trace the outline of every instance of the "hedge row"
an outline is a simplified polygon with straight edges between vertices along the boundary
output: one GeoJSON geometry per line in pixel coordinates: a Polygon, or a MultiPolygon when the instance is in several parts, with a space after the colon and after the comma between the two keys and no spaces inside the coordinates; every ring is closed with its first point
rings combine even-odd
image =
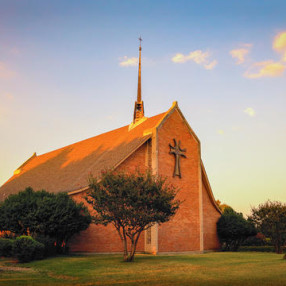
{"type": "Polygon", "coordinates": [[[21,236],[14,239],[10,239],[0,238],[0,256],[9,257],[16,257],[19,261],[20,262],[28,262],[33,260],[42,259],[45,255],[45,245],[33,239],[32,237],[28,236],[21,236]]]}
{"type": "MultiPolygon", "coordinates": [[[[264,245],[262,246],[241,246],[239,249],[239,251],[248,251],[265,252],[275,252],[275,250],[274,246],[264,245]]],[[[284,254],[286,252],[286,248],[284,248],[283,250],[284,254]]]]}

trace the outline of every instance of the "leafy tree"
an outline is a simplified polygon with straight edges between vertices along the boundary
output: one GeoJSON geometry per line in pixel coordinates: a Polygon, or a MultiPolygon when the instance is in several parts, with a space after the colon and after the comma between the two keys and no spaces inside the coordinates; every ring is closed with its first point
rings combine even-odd
{"type": "Polygon", "coordinates": [[[43,190],[38,192],[33,191],[33,189],[29,187],[15,195],[10,195],[0,206],[0,231],[9,231],[18,235],[30,235],[36,238],[38,236],[46,236],[54,239],[59,251],[62,245],[64,249],[72,235],[86,229],[89,225],[91,221],[91,217],[83,204],[77,204],[65,193],[61,193],[57,194],[49,193],[43,190]]]}
{"type": "Polygon", "coordinates": [[[0,231],[9,231],[16,234],[17,236],[22,235],[27,235],[30,231],[31,226],[35,225],[35,217],[38,207],[38,202],[45,197],[50,197],[53,195],[44,191],[34,192],[32,188],[29,187],[25,189],[26,190],[14,195],[10,195],[5,201],[0,204],[0,231]]]}
{"type": "Polygon", "coordinates": [[[222,204],[220,200],[216,200],[216,202],[218,206],[222,213],[223,213],[226,208],[228,208],[232,209],[229,205],[225,204],[222,204]]]}
{"type": "Polygon", "coordinates": [[[256,208],[252,208],[252,214],[250,218],[255,224],[257,226],[258,230],[262,232],[265,236],[270,238],[272,243],[275,247],[276,253],[282,253],[283,249],[282,248],[286,242],[286,204],[282,204],[281,202],[274,202],[268,201],[265,203],[260,205],[256,208]]]}
{"type": "Polygon", "coordinates": [[[86,199],[92,206],[96,212],[93,221],[97,224],[101,224],[106,225],[110,223],[113,224],[117,231],[123,244],[124,254],[124,261],[133,261],[136,249],[137,243],[141,233],[156,223],[163,223],[169,220],[176,212],[179,207],[180,202],[175,200],[176,190],[174,187],[167,184],[165,179],[153,176],[148,172],[144,174],[138,172],[134,174],[120,173],[112,171],[103,172],[101,179],[91,178],[90,183],[91,190],[86,199]],[[131,244],[131,248],[128,253],[128,240],[131,244]]]}
{"type": "Polygon", "coordinates": [[[241,213],[235,212],[231,207],[225,208],[225,209],[217,223],[217,230],[219,239],[223,250],[228,251],[237,251],[245,239],[249,237],[257,234],[256,230],[253,224],[249,221],[245,219],[241,213]]]}

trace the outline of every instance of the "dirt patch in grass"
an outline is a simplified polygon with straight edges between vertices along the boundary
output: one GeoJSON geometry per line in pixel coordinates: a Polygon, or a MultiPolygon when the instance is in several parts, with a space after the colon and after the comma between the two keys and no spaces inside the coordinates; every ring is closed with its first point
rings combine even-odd
{"type": "Polygon", "coordinates": [[[77,280],[80,278],[71,276],[63,275],[57,275],[51,272],[47,273],[48,276],[52,278],[66,280],[71,280],[69,281],[77,280]]]}
{"type": "Polygon", "coordinates": [[[0,272],[3,271],[9,271],[24,272],[35,272],[35,270],[31,268],[14,267],[8,266],[0,266],[0,272]]]}

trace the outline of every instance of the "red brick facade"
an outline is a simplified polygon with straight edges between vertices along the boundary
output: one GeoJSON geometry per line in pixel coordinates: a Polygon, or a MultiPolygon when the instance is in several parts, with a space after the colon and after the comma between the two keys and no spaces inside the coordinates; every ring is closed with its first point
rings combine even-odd
{"type": "MultiPolygon", "coordinates": [[[[120,239],[118,234],[115,229],[112,225],[104,226],[91,224],[87,230],[82,232],[78,235],[74,237],[70,244],[71,251],[90,252],[121,252],[123,248],[122,243],[120,239]]],[[[143,171],[145,168],[146,144],[144,144],[117,168],[120,170],[124,170],[129,172],[133,172],[137,169],[141,169],[143,171]]],[[[82,192],[77,194],[72,195],[73,199],[78,202],[83,202],[88,208],[91,214],[93,213],[92,207],[88,204],[84,198],[87,192],[82,192]]],[[[137,245],[137,251],[144,252],[144,233],[142,233],[137,245]]]]}
{"type": "MultiPolygon", "coordinates": [[[[139,168],[143,170],[148,167],[152,168],[154,173],[160,175],[167,176],[170,183],[179,188],[178,197],[183,203],[177,213],[172,220],[159,226],[152,227],[151,236],[147,242],[146,237],[146,233],[143,233],[138,244],[137,251],[158,253],[169,252],[176,252],[199,251],[217,249],[219,246],[216,230],[216,223],[220,214],[215,202],[203,167],[201,162],[200,149],[200,142],[187,123],[177,106],[173,106],[160,123],[155,126],[151,131],[153,136],[117,167],[118,169],[132,172],[139,168]],[[170,154],[170,150],[169,143],[173,145],[173,138],[181,142],[181,148],[186,148],[186,158],[181,158],[181,169],[182,177],[177,176],[173,177],[175,161],[174,155],[170,154]]],[[[111,226],[99,226],[91,225],[88,229],[73,239],[71,246],[71,251],[100,252],[118,252],[122,251],[122,245],[116,230],[111,226]]],[[[77,201],[84,201],[85,192],[71,195],[77,201]]]]}

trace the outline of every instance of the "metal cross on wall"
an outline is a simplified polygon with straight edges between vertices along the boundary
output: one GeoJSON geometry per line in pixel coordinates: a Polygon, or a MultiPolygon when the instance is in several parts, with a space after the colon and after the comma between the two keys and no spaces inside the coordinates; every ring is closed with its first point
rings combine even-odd
{"type": "Polygon", "coordinates": [[[186,149],[181,149],[180,144],[181,144],[180,139],[178,145],[176,139],[173,139],[174,143],[174,146],[173,146],[170,144],[169,143],[170,149],[169,155],[170,154],[174,154],[175,156],[175,166],[174,170],[173,177],[178,176],[181,178],[180,163],[180,158],[181,156],[186,158],[186,155],[182,152],[186,152],[186,149]]]}

